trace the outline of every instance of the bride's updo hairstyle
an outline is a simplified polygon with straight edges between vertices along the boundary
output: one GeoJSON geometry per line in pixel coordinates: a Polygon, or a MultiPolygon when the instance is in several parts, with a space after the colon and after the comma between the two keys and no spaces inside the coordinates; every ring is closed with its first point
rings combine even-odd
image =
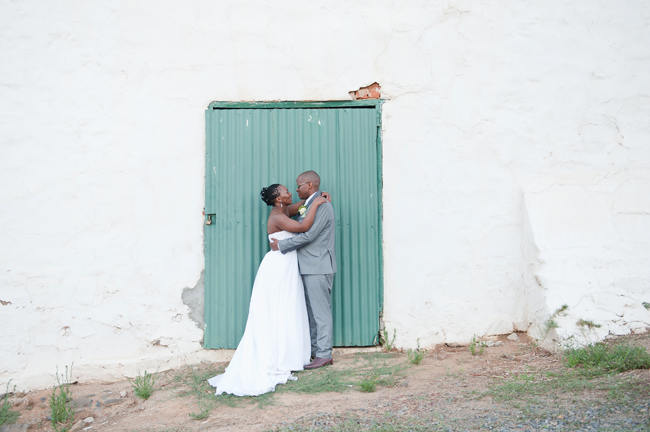
{"type": "Polygon", "coordinates": [[[279,184],[273,184],[267,187],[263,187],[260,193],[262,199],[268,206],[273,206],[275,200],[279,195],[279,189],[278,191],[279,184]]]}

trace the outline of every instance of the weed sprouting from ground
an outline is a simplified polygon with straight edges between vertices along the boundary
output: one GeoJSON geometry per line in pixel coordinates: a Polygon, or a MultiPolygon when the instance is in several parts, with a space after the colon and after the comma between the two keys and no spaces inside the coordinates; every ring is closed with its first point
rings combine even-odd
{"type": "Polygon", "coordinates": [[[388,352],[392,351],[395,347],[394,344],[396,337],[396,329],[393,329],[393,331],[392,338],[388,336],[388,329],[384,328],[382,332],[381,337],[381,344],[383,348],[384,351],[388,352]]]}
{"type": "Polygon", "coordinates": [[[57,384],[54,388],[49,401],[51,421],[53,428],[55,432],[63,432],[70,429],[74,416],[74,409],[71,404],[72,397],[70,387],[72,372],[72,367],[65,366],[65,374],[59,375],[58,369],[56,373],[57,384]]]}
{"type": "Polygon", "coordinates": [[[424,352],[420,349],[419,338],[417,341],[417,348],[414,350],[410,349],[407,351],[407,355],[410,363],[415,365],[419,365],[423,359],[424,357],[424,352]]]}
{"type": "Polygon", "coordinates": [[[366,378],[362,379],[359,383],[360,390],[363,392],[372,392],[376,391],[377,379],[377,377],[371,375],[366,378]]]}
{"type": "Polygon", "coordinates": [[[423,359],[424,357],[424,352],[419,349],[415,349],[417,350],[408,350],[408,358],[410,362],[411,363],[415,365],[419,365],[423,359]]]}
{"type": "Polygon", "coordinates": [[[193,412],[189,413],[190,417],[195,420],[202,420],[208,417],[210,412],[213,408],[213,404],[208,401],[201,399],[198,403],[199,408],[199,412],[193,412]]]}
{"type": "Polygon", "coordinates": [[[153,375],[149,373],[145,370],[143,375],[139,375],[131,382],[134,394],[142,399],[147,400],[152,394],[154,390],[154,379],[153,375]]]}
{"type": "Polygon", "coordinates": [[[642,306],[643,305],[645,309],[650,310],[650,302],[644,302],[646,301],[642,302],[642,306]]]}
{"type": "Polygon", "coordinates": [[[571,349],[565,351],[564,356],[567,366],[573,368],[581,368],[585,374],[598,375],[613,372],[622,372],[634,369],[646,369],[650,368],[650,354],[642,347],[635,347],[628,345],[615,345],[611,346],[601,343],[597,343],[583,348],[571,349]]]}
{"type": "Polygon", "coordinates": [[[20,415],[20,413],[16,411],[11,410],[11,405],[9,401],[9,396],[10,392],[9,389],[11,380],[6,385],[6,390],[4,395],[0,399],[0,426],[6,424],[14,424],[20,415]]]}
{"type": "Polygon", "coordinates": [[[481,341],[480,341],[474,336],[471,341],[469,345],[469,350],[472,355],[482,355],[487,344],[485,342],[481,341]]]}

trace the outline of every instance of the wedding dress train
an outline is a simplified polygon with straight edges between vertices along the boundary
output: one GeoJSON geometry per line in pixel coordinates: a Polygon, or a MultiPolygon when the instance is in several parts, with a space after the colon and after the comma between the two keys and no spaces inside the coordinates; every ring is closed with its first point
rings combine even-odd
{"type": "MultiPolygon", "coordinates": [[[[273,391],[277,384],[283,384],[292,379],[296,379],[291,372],[303,369],[304,364],[309,363],[311,350],[308,319],[302,281],[299,272],[297,258],[295,250],[286,254],[271,250],[264,257],[258,269],[252,291],[247,322],[244,333],[230,363],[224,373],[209,379],[209,384],[216,388],[216,394],[227,393],[239,396],[254,396],[273,391]]],[[[292,237],[293,233],[281,231],[268,236],[280,240],[292,237]]]]}

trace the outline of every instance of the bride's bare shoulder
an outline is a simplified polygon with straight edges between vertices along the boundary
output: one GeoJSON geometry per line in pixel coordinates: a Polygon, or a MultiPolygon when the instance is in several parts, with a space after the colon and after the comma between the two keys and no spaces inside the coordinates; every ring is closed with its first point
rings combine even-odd
{"type": "Polygon", "coordinates": [[[285,218],[289,217],[288,216],[282,212],[279,211],[277,212],[274,211],[269,214],[268,221],[277,220],[285,218]]]}
{"type": "Polygon", "coordinates": [[[283,230],[279,225],[280,221],[284,218],[289,217],[285,215],[284,212],[276,211],[272,211],[269,215],[267,222],[267,233],[270,234],[283,230]]]}

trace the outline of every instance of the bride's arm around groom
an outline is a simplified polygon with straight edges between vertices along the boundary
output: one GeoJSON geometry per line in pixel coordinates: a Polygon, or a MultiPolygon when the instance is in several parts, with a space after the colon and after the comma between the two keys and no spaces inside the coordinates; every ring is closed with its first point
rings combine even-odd
{"type": "MultiPolygon", "coordinates": [[[[272,240],[271,245],[272,250],[280,250],[283,254],[296,250],[299,270],[303,283],[310,330],[312,362],[304,367],[312,370],[332,363],[333,328],[331,306],[331,293],[334,275],[336,271],[335,242],[335,224],[334,211],[330,202],[325,202],[317,209],[314,222],[310,229],[305,232],[280,241],[272,240]]],[[[322,195],[319,188],[320,184],[320,177],[315,171],[306,171],[298,176],[296,181],[299,198],[306,199],[307,208],[311,207],[312,198],[322,195]]]]}
{"type": "MultiPolygon", "coordinates": [[[[279,250],[284,254],[296,249],[299,268],[305,290],[310,329],[312,356],[314,360],[304,369],[312,369],[332,364],[332,353],[333,331],[331,307],[331,292],[333,284],[333,278],[336,271],[335,240],[335,220],[333,207],[330,202],[324,202],[317,210],[314,222],[309,230],[278,242],[273,240],[270,247],[274,250],[279,250]]],[[[300,176],[298,182],[300,189],[300,176]]]]}
{"type": "Polygon", "coordinates": [[[333,207],[330,202],[324,202],[317,210],[313,224],[309,230],[303,233],[298,234],[290,238],[271,244],[272,249],[279,250],[284,254],[294,250],[298,249],[298,254],[301,274],[331,274],[336,273],[335,244],[334,239],[335,225],[334,212],[333,207]]]}

